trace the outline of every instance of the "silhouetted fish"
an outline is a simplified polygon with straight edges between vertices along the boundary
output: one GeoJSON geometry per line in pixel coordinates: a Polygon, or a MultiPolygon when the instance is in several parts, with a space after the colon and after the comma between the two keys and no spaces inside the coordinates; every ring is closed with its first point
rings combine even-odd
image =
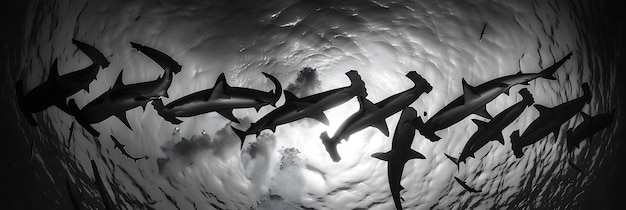
{"type": "Polygon", "coordinates": [[[224,73],[221,73],[215,83],[213,88],[200,91],[187,95],[164,106],[161,100],[156,100],[151,102],[159,114],[166,120],[174,124],[179,124],[183,122],[175,117],[190,117],[211,112],[216,112],[234,122],[239,123],[238,119],[231,113],[233,109],[254,107],[257,111],[262,107],[270,104],[274,106],[281,96],[282,91],[282,87],[279,81],[270,74],[262,73],[273,82],[275,86],[275,90],[266,92],[247,88],[235,87],[231,87],[227,84],[224,73]]]}
{"type": "Polygon", "coordinates": [[[135,157],[129,154],[125,149],[125,146],[127,146],[122,144],[112,135],[110,135],[111,140],[114,142],[114,149],[117,148],[122,154],[128,158],[133,160],[136,161],[140,159],[147,159],[147,156],[141,157],[135,157]]]}
{"type": "Polygon", "coordinates": [[[78,107],[73,99],[69,100],[68,105],[70,114],[75,116],[77,121],[81,125],[94,136],[99,136],[99,132],[94,129],[91,125],[102,121],[112,116],[114,116],[121,120],[128,128],[132,130],[126,116],[126,111],[140,106],[145,109],[145,107],[150,100],[168,96],[167,91],[171,84],[173,75],[181,71],[181,66],[175,61],[168,56],[154,49],[131,42],[131,46],[146,55],[162,67],[164,71],[164,75],[153,81],[138,83],[127,85],[123,84],[122,79],[123,70],[119,74],[113,87],[80,109],[78,107]]]}
{"type": "Polygon", "coordinates": [[[502,130],[512,123],[516,119],[519,117],[526,108],[534,103],[534,99],[533,97],[526,88],[519,90],[519,94],[524,98],[519,102],[506,109],[497,115],[490,121],[487,123],[473,118],[474,123],[478,126],[478,129],[470,138],[463,149],[460,156],[459,155],[458,163],[465,162],[468,157],[474,157],[474,153],[492,140],[496,140],[504,146],[504,139],[502,135],[502,130]]]}
{"type": "Polygon", "coordinates": [[[464,79],[462,80],[463,90],[463,95],[454,100],[439,111],[424,123],[420,116],[416,121],[415,124],[420,133],[431,141],[437,141],[441,138],[435,134],[436,131],[441,130],[453,125],[462,120],[471,114],[476,114],[485,118],[491,119],[493,117],[486,111],[486,104],[490,102],[502,93],[508,94],[511,87],[520,84],[528,84],[528,82],[540,77],[552,80],[556,79],[553,74],[565,61],[571,57],[571,52],[563,58],[551,66],[538,73],[526,74],[522,74],[521,71],[516,74],[498,78],[482,84],[476,87],[473,87],[467,84],[464,79]]]}
{"type": "Polygon", "coordinates": [[[44,110],[51,106],[56,106],[65,112],[69,112],[66,105],[66,98],[82,90],[89,92],[89,86],[92,81],[95,80],[100,68],[104,68],[108,67],[109,63],[102,53],[92,46],[76,40],[72,40],[72,43],[92,60],[92,64],[84,69],[61,75],[58,74],[57,63],[57,59],[55,59],[51,67],[47,81],[41,84],[33,89],[25,95],[23,91],[24,87],[22,80],[18,80],[15,85],[17,98],[20,108],[27,120],[32,126],[36,126],[37,122],[33,118],[32,113],[36,113],[44,110]]]}
{"type": "Polygon", "coordinates": [[[390,135],[386,124],[385,119],[407,107],[411,104],[424,93],[428,93],[432,90],[432,86],[420,75],[414,71],[410,71],[406,76],[414,82],[415,86],[410,89],[387,98],[382,101],[375,104],[363,97],[358,97],[360,108],[358,111],[346,119],[336,130],[332,138],[328,136],[327,132],[324,132],[319,136],[327,151],[335,163],[341,159],[337,151],[337,144],[343,139],[348,139],[350,135],[370,126],[378,128],[386,136],[390,135]]]}
{"type": "Polygon", "coordinates": [[[376,153],[371,155],[371,156],[388,162],[388,173],[389,185],[396,209],[402,209],[400,191],[405,188],[400,184],[405,163],[412,159],[425,159],[425,157],[420,153],[410,148],[415,134],[415,130],[411,122],[417,117],[417,113],[414,108],[408,107],[403,110],[397,125],[392,142],[392,147],[390,151],[383,153],[376,153]]]}
{"type": "Polygon", "coordinates": [[[454,177],[457,182],[458,183],[465,189],[470,192],[473,193],[482,192],[479,190],[474,189],[469,186],[463,181],[456,177],[454,177]]]}
{"type": "Polygon", "coordinates": [[[293,122],[305,118],[312,118],[327,125],[329,124],[328,120],[323,111],[336,107],[348,101],[355,96],[359,96],[363,97],[367,96],[365,85],[357,71],[353,70],[345,72],[351,82],[350,86],[326,91],[302,98],[299,98],[290,92],[285,90],[285,103],[281,106],[273,110],[251,125],[245,132],[232,127],[232,130],[241,138],[242,146],[247,135],[255,134],[258,135],[262,130],[267,129],[274,131],[277,126],[293,122]]]}
{"type": "Polygon", "coordinates": [[[96,164],[94,160],[91,160],[91,163],[94,176],[94,182],[98,190],[101,197],[106,210],[110,210],[115,209],[114,206],[114,202],[112,201],[110,196],[107,191],[101,178],[96,164]]]}
{"type": "Polygon", "coordinates": [[[481,41],[483,37],[484,33],[485,35],[485,31],[487,24],[487,22],[485,22],[482,29],[480,34],[479,41],[481,41]]]}
{"type": "Polygon", "coordinates": [[[576,113],[580,112],[584,105],[591,100],[591,92],[587,83],[583,83],[582,88],[585,94],[580,97],[564,103],[555,107],[550,108],[540,105],[534,105],[539,112],[539,117],[532,122],[526,129],[522,135],[519,135],[519,130],[514,131],[511,135],[512,148],[516,157],[518,158],[522,157],[524,153],[522,151],[523,147],[534,144],[548,135],[553,132],[555,139],[558,139],[561,125],[573,117],[576,113]]]}
{"type": "Polygon", "coordinates": [[[578,148],[578,144],[588,138],[591,140],[594,134],[599,131],[607,127],[612,123],[614,116],[615,111],[614,110],[610,113],[601,114],[591,117],[582,111],[583,121],[576,128],[572,128],[568,129],[566,134],[567,140],[567,144],[568,150],[572,151],[574,148],[578,148]]]}

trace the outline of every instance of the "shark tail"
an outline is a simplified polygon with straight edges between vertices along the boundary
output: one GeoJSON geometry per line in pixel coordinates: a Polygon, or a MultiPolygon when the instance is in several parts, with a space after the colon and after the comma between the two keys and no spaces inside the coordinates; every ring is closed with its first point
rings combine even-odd
{"type": "Polygon", "coordinates": [[[516,158],[521,158],[524,154],[522,150],[522,148],[519,144],[519,140],[520,142],[521,140],[519,133],[519,130],[515,130],[517,131],[512,132],[510,137],[512,146],[512,149],[516,158]]]}
{"type": "Polygon", "coordinates": [[[175,115],[170,112],[166,111],[166,108],[163,103],[161,99],[156,99],[152,101],[152,104],[159,115],[162,117],[167,121],[173,124],[178,124],[182,123],[182,121],[176,118],[175,115]]]}
{"type": "Polygon", "coordinates": [[[245,142],[245,139],[247,135],[247,133],[241,130],[237,129],[232,126],[231,127],[231,128],[238,137],[240,138],[241,142],[240,149],[242,149],[245,142]]]}
{"type": "Polygon", "coordinates": [[[34,127],[38,125],[31,113],[26,110],[25,101],[25,95],[23,91],[23,82],[22,80],[18,80],[15,84],[15,86],[16,94],[19,106],[22,112],[30,125],[34,127]]]}
{"type": "Polygon", "coordinates": [[[275,107],[277,102],[280,98],[282,94],[282,86],[279,80],[275,77],[267,73],[263,72],[262,72],[264,76],[271,80],[274,84],[275,86],[274,90],[272,92],[274,96],[274,98],[271,103],[272,106],[275,107]]]}
{"type": "Polygon", "coordinates": [[[320,135],[320,138],[325,147],[326,151],[327,151],[334,162],[338,162],[342,159],[341,158],[338,153],[337,148],[338,141],[335,141],[329,137],[326,131],[320,135]]]}
{"type": "Polygon", "coordinates": [[[426,84],[427,86],[427,88],[425,92],[428,93],[432,90],[432,87],[429,82],[425,79],[419,74],[415,71],[409,71],[405,76],[412,80],[416,86],[422,84],[426,84]]]}
{"type": "Polygon", "coordinates": [[[572,56],[572,52],[568,52],[570,53],[568,54],[560,60],[551,66],[543,70],[539,73],[540,77],[551,80],[556,80],[556,79],[553,74],[557,70],[572,56]]]}
{"type": "Polygon", "coordinates": [[[529,92],[527,88],[524,88],[520,90],[519,93],[522,97],[524,102],[529,105],[534,103],[534,98],[530,92],[529,92]]]}
{"type": "Polygon", "coordinates": [[[418,119],[413,120],[412,124],[420,133],[422,135],[428,139],[432,142],[435,142],[441,139],[440,137],[436,135],[432,129],[426,126],[421,117],[416,118],[418,119]]]}
{"type": "Polygon", "coordinates": [[[367,90],[365,86],[365,84],[361,77],[356,70],[351,70],[345,73],[347,75],[351,82],[351,87],[355,88],[357,91],[356,95],[360,97],[365,97],[368,95],[367,90]]]}
{"type": "Polygon", "coordinates": [[[99,137],[100,133],[92,127],[90,123],[84,121],[84,120],[80,114],[80,110],[76,104],[74,99],[70,99],[68,102],[67,108],[68,114],[73,115],[78,123],[86,130],[95,137],[99,137]]]}
{"type": "Polygon", "coordinates": [[[80,50],[86,55],[97,65],[104,69],[108,67],[110,63],[106,58],[99,50],[92,46],[80,41],[73,39],[72,38],[72,43],[80,50]]]}

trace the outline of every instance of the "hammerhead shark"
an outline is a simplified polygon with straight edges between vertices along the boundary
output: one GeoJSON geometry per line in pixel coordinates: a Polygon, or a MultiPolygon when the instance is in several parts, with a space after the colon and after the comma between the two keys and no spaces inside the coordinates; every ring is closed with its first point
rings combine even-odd
{"type": "Polygon", "coordinates": [[[607,127],[612,123],[614,117],[615,109],[611,113],[607,113],[601,114],[591,117],[587,113],[581,112],[583,118],[583,122],[579,124],[576,128],[572,128],[568,129],[566,134],[567,140],[567,146],[570,151],[574,150],[574,148],[578,148],[579,144],[586,139],[592,139],[594,134],[599,131],[607,127]]]}
{"type": "Polygon", "coordinates": [[[112,135],[110,135],[111,140],[113,141],[115,145],[114,144],[114,149],[117,148],[122,154],[128,158],[133,160],[136,161],[141,159],[145,159],[149,158],[147,156],[141,157],[135,157],[129,154],[125,149],[125,146],[127,146],[122,144],[112,135]]]}
{"type": "Polygon", "coordinates": [[[81,125],[94,136],[99,136],[99,132],[94,129],[91,125],[102,121],[112,116],[116,116],[119,119],[130,129],[132,129],[126,117],[126,111],[140,106],[145,109],[148,102],[159,97],[168,97],[167,91],[172,82],[173,75],[181,71],[182,66],[165,54],[152,48],[131,42],[131,46],[157,63],[166,73],[153,81],[125,85],[122,81],[123,69],[119,74],[113,87],[80,109],[77,106],[73,98],[68,101],[69,113],[74,116],[81,125]]]}
{"type": "Polygon", "coordinates": [[[109,62],[102,53],[92,46],[77,40],[72,40],[72,42],[77,48],[88,56],[91,60],[92,64],[83,69],[62,75],[58,74],[57,58],[53,61],[47,81],[41,84],[33,89],[25,95],[23,91],[24,87],[22,80],[18,80],[15,85],[18,102],[21,110],[29,123],[33,126],[37,126],[37,123],[31,114],[40,112],[51,106],[55,106],[67,113],[66,98],[82,90],[89,92],[89,84],[95,80],[100,68],[108,68],[109,62]]]}
{"type": "Polygon", "coordinates": [[[361,108],[355,113],[346,119],[338,128],[332,137],[329,137],[326,131],[321,134],[320,138],[330,156],[335,163],[341,160],[337,150],[337,144],[343,139],[348,139],[350,135],[370,126],[378,128],[385,136],[389,136],[388,128],[386,124],[385,119],[407,107],[420,97],[424,93],[428,93],[432,90],[432,86],[420,75],[413,70],[405,75],[414,82],[415,86],[410,89],[389,97],[375,104],[364,97],[357,97],[361,108]]]}
{"type": "Polygon", "coordinates": [[[425,156],[410,148],[415,134],[415,130],[411,122],[417,117],[417,113],[413,107],[407,107],[402,112],[396,128],[392,142],[392,147],[390,151],[383,153],[373,153],[371,156],[388,162],[388,173],[389,185],[396,209],[402,210],[400,191],[404,189],[400,182],[401,182],[402,175],[405,163],[412,159],[425,159],[425,156]]]}
{"type": "Polygon", "coordinates": [[[92,170],[94,174],[94,182],[98,190],[101,197],[106,210],[110,210],[114,209],[114,203],[111,198],[107,191],[105,186],[101,178],[96,164],[94,160],[91,160],[92,170]]]}
{"type": "Polygon", "coordinates": [[[263,129],[271,129],[274,133],[277,126],[293,122],[305,118],[313,118],[326,125],[330,124],[323,111],[330,109],[346,102],[355,96],[366,97],[367,94],[365,85],[357,71],[352,70],[345,73],[351,81],[351,85],[349,86],[326,91],[302,98],[299,98],[289,91],[285,91],[285,103],[281,106],[273,110],[254,123],[244,132],[233,127],[233,131],[240,137],[242,146],[247,135],[254,134],[258,135],[263,129]]]}
{"type": "Polygon", "coordinates": [[[275,84],[275,90],[266,92],[247,88],[235,87],[231,87],[227,84],[224,73],[220,74],[213,88],[200,91],[190,94],[174,101],[166,105],[160,100],[154,100],[152,103],[158,113],[166,120],[174,124],[179,124],[183,122],[175,117],[189,117],[211,112],[216,112],[233,122],[238,123],[240,122],[232,113],[232,109],[243,108],[249,108],[254,107],[257,111],[262,107],[270,104],[274,106],[281,96],[282,92],[282,88],[280,82],[272,75],[263,72],[263,75],[268,78],[275,84]]]}
{"type": "Polygon", "coordinates": [[[464,147],[458,159],[457,165],[462,162],[464,163],[468,157],[474,157],[474,153],[492,140],[496,140],[504,146],[504,138],[502,135],[502,130],[512,123],[516,119],[519,117],[526,108],[534,103],[534,98],[525,87],[518,92],[523,98],[521,101],[513,105],[496,115],[492,120],[487,123],[473,118],[473,122],[478,126],[478,130],[472,135],[464,147]]]}
{"type": "Polygon", "coordinates": [[[491,120],[492,116],[486,111],[486,104],[490,102],[502,93],[508,94],[511,87],[520,84],[528,85],[528,82],[541,77],[550,80],[557,80],[552,74],[572,56],[571,52],[563,58],[551,66],[538,73],[524,74],[521,71],[516,74],[502,77],[487,82],[475,87],[468,85],[464,78],[462,82],[464,94],[454,100],[439,111],[424,123],[420,116],[415,122],[415,125],[421,134],[433,142],[440,140],[441,138],[435,134],[436,131],[444,129],[457,123],[471,114],[475,114],[491,120]]]}
{"type": "Polygon", "coordinates": [[[555,139],[558,139],[559,132],[562,124],[566,122],[575,115],[580,112],[584,105],[590,101],[592,97],[588,83],[583,83],[582,87],[584,95],[578,98],[569,101],[555,107],[550,108],[537,104],[533,106],[539,111],[539,117],[532,122],[524,132],[523,134],[519,135],[519,130],[513,131],[510,137],[511,139],[512,148],[514,155],[518,158],[522,157],[524,153],[522,151],[523,147],[534,144],[548,135],[548,134],[553,133],[555,139]]]}

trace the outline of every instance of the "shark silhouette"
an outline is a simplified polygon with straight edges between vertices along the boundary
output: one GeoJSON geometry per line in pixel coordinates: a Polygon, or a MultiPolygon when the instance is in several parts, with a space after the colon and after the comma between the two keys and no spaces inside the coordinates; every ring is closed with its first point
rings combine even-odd
{"type": "Polygon", "coordinates": [[[436,131],[441,130],[453,125],[462,120],[471,114],[475,114],[491,120],[492,116],[486,111],[486,104],[490,102],[502,93],[508,94],[511,87],[520,84],[527,85],[529,81],[539,78],[543,78],[551,80],[557,80],[552,74],[572,56],[571,52],[563,58],[551,66],[538,73],[524,74],[521,71],[516,74],[502,77],[487,82],[475,87],[469,86],[463,78],[462,82],[463,90],[463,95],[454,100],[439,111],[424,123],[420,116],[414,124],[421,134],[433,142],[440,140],[441,138],[435,134],[436,131]]]}
{"type": "Polygon", "coordinates": [[[570,151],[574,150],[574,148],[578,148],[579,144],[586,139],[592,139],[593,135],[597,132],[607,127],[612,123],[614,117],[615,109],[611,113],[607,113],[601,114],[591,117],[585,113],[581,112],[584,120],[576,128],[572,128],[568,129],[566,134],[567,140],[567,146],[570,151]]]}
{"type": "Polygon", "coordinates": [[[457,182],[458,183],[465,189],[470,192],[473,193],[477,193],[482,191],[474,189],[473,188],[469,186],[463,181],[456,177],[454,177],[457,182]]]}
{"type": "Polygon", "coordinates": [[[266,73],[262,73],[274,83],[275,87],[274,91],[265,92],[247,88],[231,87],[227,84],[224,73],[221,73],[216,82],[213,88],[200,91],[190,94],[174,101],[165,106],[161,100],[154,100],[152,103],[158,113],[166,120],[174,124],[179,124],[183,122],[175,117],[189,117],[211,112],[216,112],[233,122],[239,123],[238,119],[232,114],[232,109],[254,107],[257,111],[262,107],[270,104],[274,106],[281,96],[282,90],[280,82],[273,76],[266,73]]]}
{"type": "Polygon", "coordinates": [[[582,87],[584,95],[580,97],[564,103],[555,107],[551,108],[536,104],[535,107],[539,112],[539,117],[532,122],[524,132],[523,134],[519,135],[519,130],[514,131],[511,135],[512,148],[516,157],[518,158],[522,157],[524,153],[522,151],[523,147],[534,144],[548,135],[548,134],[553,133],[555,139],[558,139],[561,125],[567,121],[580,111],[586,103],[588,103],[591,99],[591,92],[588,84],[584,83],[582,87]]]}
{"type": "Polygon", "coordinates": [[[51,106],[56,106],[65,112],[69,112],[66,105],[66,98],[82,90],[89,92],[89,84],[95,80],[100,68],[108,68],[109,62],[102,53],[92,46],[77,40],[72,40],[72,42],[77,48],[88,56],[91,60],[92,64],[81,70],[62,75],[58,75],[57,62],[58,58],[53,61],[47,81],[41,84],[33,89],[25,95],[23,91],[24,87],[22,80],[18,80],[15,85],[17,98],[20,108],[27,120],[32,126],[36,126],[37,123],[31,114],[40,112],[51,106]]]}
{"type": "Polygon", "coordinates": [[[159,51],[142,45],[131,42],[131,46],[137,50],[143,53],[162,67],[164,71],[164,75],[152,81],[125,85],[122,81],[123,69],[119,74],[113,87],[95,99],[90,102],[81,109],[79,109],[74,100],[70,99],[68,103],[69,113],[75,116],[77,122],[93,135],[97,137],[100,134],[90,125],[102,121],[112,116],[116,116],[119,119],[130,129],[132,129],[126,117],[126,111],[140,106],[145,109],[148,102],[159,97],[168,97],[167,91],[172,82],[173,75],[181,71],[181,66],[170,57],[159,51]]]}
{"type": "Polygon", "coordinates": [[[101,178],[96,164],[94,160],[91,160],[92,169],[94,176],[94,182],[98,190],[101,197],[106,210],[110,210],[114,209],[114,203],[106,189],[106,188],[101,178]]]}
{"type": "Polygon", "coordinates": [[[390,135],[386,124],[385,119],[407,107],[420,97],[424,93],[428,93],[432,90],[432,86],[420,75],[413,70],[405,75],[414,82],[415,86],[410,89],[387,98],[375,104],[363,97],[357,97],[361,108],[355,113],[346,119],[338,128],[332,137],[329,137],[326,131],[321,134],[320,138],[330,156],[334,162],[338,162],[341,159],[337,151],[337,144],[343,139],[348,139],[350,135],[370,126],[378,128],[386,136],[390,135]]]}
{"type": "Polygon", "coordinates": [[[125,149],[125,146],[127,146],[122,144],[112,135],[110,135],[111,140],[114,142],[114,149],[117,148],[122,154],[128,158],[133,160],[136,161],[141,159],[145,159],[149,158],[147,156],[139,157],[135,157],[129,154],[125,149]]]}
{"type": "Polygon", "coordinates": [[[405,163],[412,159],[425,159],[424,155],[410,148],[415,134],[415,130],[411,122],[417,117],[417,113],[414,108],[408,107],[403,110],[397,125],[392,142],[392,150],[384,153],[373,153],[371,156],[388,162],[388,173],[389,185],[396,209],[402,209],[400,191],[405,188],[400,184],[405,163]]]}
{"type": "Polygon", "coordinates": [[[346,102],[355,96],[366,97],[367,95],[365,85],[357,71],[352,70],[345,73],[351,81],[350,86],[326,91],[302,98],[299,98],[289,91],[285,91],[285,103],[281,106],[273,110],[254,123],[244,132],[233,127],[233,131],[240,137],[242,146],[247,135],[255,134],[258,135],[262,130],[269,129],[274,132],[277,126],[293,122],[305,118],[312,118],[327,125],[330,123],[323,111],[340,105],[346,102]]]}
{"type": "Polygon", "coordinates": [[[458,159],[458,163],[465,162],[468,157],[474,157],[474,153],[492,140],[496,140],[504,146],[504,138],[502,135],[502,130],[512,123],[516,119],[519,117],[526,108],[534,103],[534,99],[533,97],[526,88],[519,90],[519,94],[524,98],[519,102],[506,109],[497,115],[490,121],[487,123],[473,118],[474,123],[478,126],[478,130],[472,135],[464,147],[458,159]]]}

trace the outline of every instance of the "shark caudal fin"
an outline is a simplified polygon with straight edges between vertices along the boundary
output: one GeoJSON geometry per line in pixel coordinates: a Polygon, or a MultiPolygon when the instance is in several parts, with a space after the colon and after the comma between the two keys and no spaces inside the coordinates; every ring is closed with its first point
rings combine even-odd
{"type": "Polygon", "coordinates": [[[325,147],[326,151],[327,151],[334,162],[338,162],[342,159],[341,158],[338,153],[337,148],[338,141],[335,141],[329,137],[326,131],[320,135],[320,138],[325,147]]]}
{"type": "Polygon", "coordinates": [[[529,92],[527,88],[523,88],[518,92],[522,97],[523,98],[522,101],[526,102],[524,103],[530,105],[534,103],[534,98],[530,92],[529,92]]]}
{"type": "Polygon", "coordinates": [[[278,79],[268,73],[262,72],[262,74],[273,82],[275,87],[273,91],[269,91],[274,94],[272,95],[274,96],[272,101],[270,104],[274,107],[276,107],[276,103],[280,98],[282,94],[282,87],[278,79]]]}
{"type": "Polygon", "coordinates": [[[241,142],[240,149],[242,149],[245,142],[245,138],[249,134],[241,130],[237,129],[232,126],[230,126],[234,133],[239,137],[241,142]]]}
{"type": "Polygon", "coordinates": [[[67,106],[68,114],[73,115],[78,123],[86,130],[92,135],[95,137],[99,137],[100,133],[92,127],[90,123],[84,121],[83,117],[81,115],[80,110],[76,104],[74,99],[70,99],[68,102],[67,106]]]}
{"type": "Polygon", "coordinates": [[[557,70],[572,56],[572,52],[571,52],[568,54],[563,58],[551,66],[539,72],[539,76],[546,79],[552,80],[556,80],[556,79],[553,74],[557,70]]]}
{"type": "Polygon", "coordinates": [[[110,63],[106,58],[99,50],[92,46],[80,41],[73,39],[72,38],[72,43],[80,50],[92,60],[92,62],[104,69],[108,67],[110,63]]]}
{"type": "Polygon", "coordinates": [[[426,88],[425,92],[428,93],[432,90],[432,87],[428,81],[426,80],[419,74],[415,71],[409,71],[405,76],[412,80],[414,82],[415,86],[416,87],[422,84],[426,84],[426,88]]]}
{"type": "Polygon", "coordinates": [[[152,101],[152,104],[154,108],[161,117],[167,121],[173,124],[179,124],[184,122],[176,118],[176,116],[170,112],[167,111],[166,108],[167,109],[164,105],[161,99],[156,99],[152,101]]]}
{"type": "Polygon", "coordinates": [[[363,97],[369,96],[368,95],[367,90],[365,86],[365,84],[361,77],[356,70],[351,70],[345,73],[347,75],[351,82],[351,87],[356,89],[356,96],[363,97]]]}
{"type": "Polygon", "coordinates": [[[170,71],[171,73],[176,74],[180,72],[182,68],[182,66],[171,57],[164,53],[153,48],[148,47],[137,43],[131,42],[130,43],[131,47],[135,48],[137,51],[141,52],[148,57],[158,64],[160,66],[161,66],[166,73],[167,75],[170,71]]]}
{"type": "Polygon", "coordinates": [[[22,80],[18,80],[15,84],[16,96],[17,96],[18,104],[24,116],[30,125],[34,127],[38,125],[31,113],[26,110],[25,101],[25,96],[23,90],[23,82],[22,80]]]}
{"type": "Polygon", "coordinates": [[[412,121],[412,123],[416,130],[418,130],[420,134],[428,139],[432,142],[435,142],[441,139],[441,138],[434,133],[435,131],[431,128],[427,126],[426,125],[421,118],[422,117],[417,117],[416,119],[412,121]]]}
{"type": "Polygon", "coordinates": [[[519,141],[521,141],[521,138],[519,134],[519,130],[515,130],[517,131],[512,132],[510,136],[511,141],[512,149],[516,158],[521,158],[524,154],[522,150],[522,148],[519,144],[519,141]]]}

